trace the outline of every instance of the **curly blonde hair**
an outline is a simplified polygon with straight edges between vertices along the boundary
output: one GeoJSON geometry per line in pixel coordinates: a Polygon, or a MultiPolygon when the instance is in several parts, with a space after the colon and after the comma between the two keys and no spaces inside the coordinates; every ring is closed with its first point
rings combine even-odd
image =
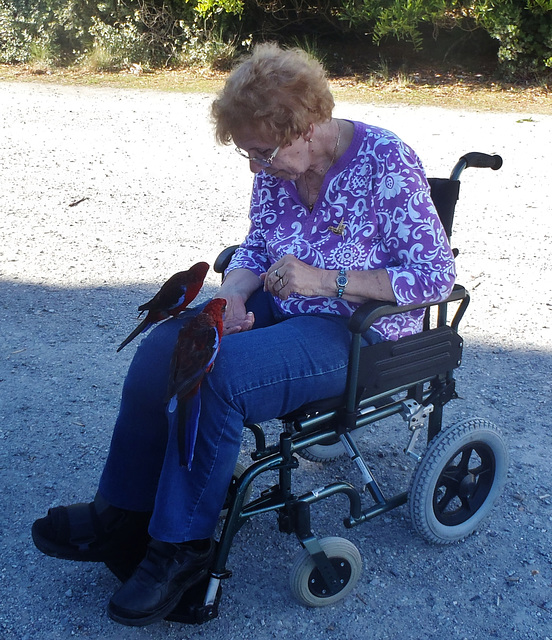
{"type": "Polygon", "coordinates": [[[217,141],[223,144],[231,144],[234,135],[245,129],[252,130],[272,138],[280,145],[287,144],[308,131],[310,125],[326,121],[331,118],[334,103],[325,72],[321,64],[300,48],[284,49],[273,43],[255,45],[252,53],[230,74],[221,93],[212,104],[212,113],[217,141]]]}

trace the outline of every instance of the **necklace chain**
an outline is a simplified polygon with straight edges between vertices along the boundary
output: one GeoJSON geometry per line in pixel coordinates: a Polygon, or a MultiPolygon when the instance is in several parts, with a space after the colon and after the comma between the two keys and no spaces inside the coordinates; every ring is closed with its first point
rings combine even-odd
{"type": "MultiPolygon", "coordinates": [[[[338,119],[336,121],[338,128],[338,133],[330,162],[323,175],[327,173],[336,160],[338,148],[340,143],[341,135],[341,130],[338,119]]],[[[303,176],[305,186],[306,190],[307,200],[307,205],[310,212],[312,212],[315,202],[311,204],[310,199],[310,192],[307,181],[305,176],[303,176]]]]}

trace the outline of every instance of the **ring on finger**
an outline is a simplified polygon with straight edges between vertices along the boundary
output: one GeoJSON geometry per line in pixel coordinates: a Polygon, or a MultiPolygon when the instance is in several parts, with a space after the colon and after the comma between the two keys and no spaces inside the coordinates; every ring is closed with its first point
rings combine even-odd
{"type": "Polygon", "coordinates": [[[274,272],[274,274],[275,274],[277,278],[281,279],[281,277],[277,268],[274,272]]]}

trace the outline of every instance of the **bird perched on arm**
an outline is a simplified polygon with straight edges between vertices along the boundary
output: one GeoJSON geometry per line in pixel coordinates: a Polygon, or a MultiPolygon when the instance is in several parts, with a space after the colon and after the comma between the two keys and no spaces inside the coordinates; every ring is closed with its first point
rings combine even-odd
{"type": "Polygon", "coordinates": [[[206,262],[199,262],[186,271],[179,272],[170,277],[152,299],[138,307],[141,315],[144,311],[148,312],[146,316],[118,347],[117,353],[137,336],[155,324],[172,316],[176,316],[188,306],[196,297],[202,286],[209,267],[206,262]]]}
{"type": "Polygon", "coordinates": [[[200,386],[205,374],[211,370],[220,346],[223,330],[223,319],[227,301],[217,297],[208,303],[202,311],[183,326],[179,333],[171,361],[169,377],[167,415],[171,428],[177,428],[180,459],[181,466],[187,465],[191,469],[201,407],[200,386]]]}

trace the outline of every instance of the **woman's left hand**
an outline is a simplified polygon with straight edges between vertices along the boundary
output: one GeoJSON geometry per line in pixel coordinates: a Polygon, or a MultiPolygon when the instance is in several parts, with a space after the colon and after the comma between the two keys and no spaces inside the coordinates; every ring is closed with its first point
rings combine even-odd
{"type": "Polygon", "coordinates": [[[285,301],[293,292],[308,297],[326,295],[332,295],[325,282],[328,278],[328,271],[306,264],[289,253],[271,266],[266,273],[261,275],[265,290],[285,301]]]}
{"type": "MultiPolygon", "coordinates": [[[[337,269],[331,270],[321,269],[307,264],[289,253],[271,266],[266,273],[260,276],[264,284],[264,289],[285,301],[293,292],[308,297],[322,296],[327,297],[337,297],[336,278],[339,272],[337,269]]],[[[395,296],[387,269],[351,270],[347,272],[349,283],[345,292],[343,298],[350,302],[361,303],[371,300],[391,301],[396,302],[395,296]]]]}

